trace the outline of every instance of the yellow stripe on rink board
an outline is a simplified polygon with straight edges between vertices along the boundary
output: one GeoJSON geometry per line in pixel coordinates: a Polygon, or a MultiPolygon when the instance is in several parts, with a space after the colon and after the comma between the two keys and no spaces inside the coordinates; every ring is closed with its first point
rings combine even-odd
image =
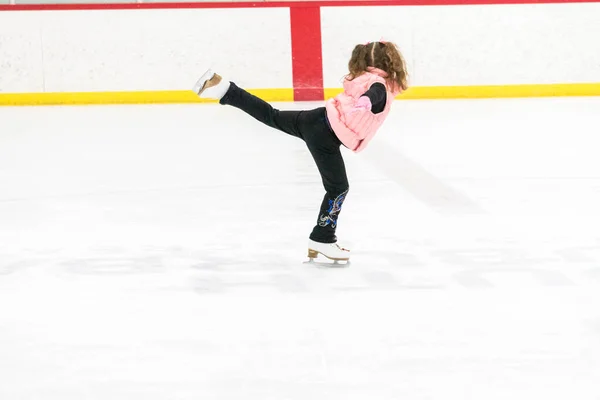
{"type": "Polygon", "coordinates": [[[580,84],[547,84],[525,85],[501,85],[479,86],[464,86],[420,87],[411,88],[401,95],[396,98],[401,99],[474,99],[483,98],[514,98],[537,97],[570,96],[600,96],[600,83],[584,83],[580,84]]]}
{"type": "MultiPolygon", "coordinates": [[[[567,96],[600,96],[600,83],[579,83],[577,84],[546,84],[524,85],[499,85],[477,86],[431,86],[411,87],[404,93],[395,98],[401,100],[436,99],[470,99],[493,98],[513,98],[536,97],[567,96]]],[[[335,96],[343,90],[342,89],[325,89],[325,97],[327,98],[335,96]]]]}
{"type": "MultiPolygon", "coordinates": [[[[143,104],[194,103],[215,103],[215,100],[200,99],[191,91],[134,91],[132,92],[98,92],[32,93],[0,93],[0,106],[22,106],[45,105],[97,105],[120,104],[143,104]]],[[[255,89],[248,92],[268,101],[293,101],[294,89],[255,89]]]]}
{"type": "MultiPolygon", "coordinates": [[[[200,99],[191,91],[153,91],[107,92],[29,93],[0,93],[0,106],[64,105],[138,104],[199,103],[212,103],[216,101],[200,99]]],[[[580,84],[552,84],[518,85],[462,86],[449,86],[413,87],[396,98],[400,100],[435,99],[465,99],[498,98],[542,97],[559,96],[600,96],[600,83],[582,83],[580,84]]],[[[267,101],[287,102],[294,100],[294,89],[252,89],[248,91],[267,101]]],[[[339,88],[324,90],[325,99],[335,96],[343,90],[339,88]]]]}

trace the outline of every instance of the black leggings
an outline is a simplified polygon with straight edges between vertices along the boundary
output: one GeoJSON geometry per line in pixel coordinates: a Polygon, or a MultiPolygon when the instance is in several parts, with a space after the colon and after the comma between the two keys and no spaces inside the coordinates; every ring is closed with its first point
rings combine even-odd
{"type": "Polygon", "coordinates": [[[240,88],[231,82],[229,90],[220,101],[221,104],[233,106],[242,110],[264,124],[304,140],[319,170],[326,193],[321,205],[317,222],[310,236],[312,240],[324,243],[335,243],[337,239],[335,234],[338,216],[349,188],[344,162],[340,150],[341,143],[329,126],[324,106],[313,110],[293,111],[282,111],[275,109],[268,103],[240,88]]]}

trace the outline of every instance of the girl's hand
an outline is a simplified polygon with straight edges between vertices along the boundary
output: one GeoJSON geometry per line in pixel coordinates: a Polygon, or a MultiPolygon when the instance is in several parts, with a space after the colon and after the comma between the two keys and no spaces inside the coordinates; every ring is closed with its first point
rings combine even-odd
{"type": "Polygon", "coordinates": [[[354,107],[350,112],[350,115],[363,110],[370,111],[371,111],[372,105],[371,100],[366,96],[361,96],[357,101],[354,107]]]}

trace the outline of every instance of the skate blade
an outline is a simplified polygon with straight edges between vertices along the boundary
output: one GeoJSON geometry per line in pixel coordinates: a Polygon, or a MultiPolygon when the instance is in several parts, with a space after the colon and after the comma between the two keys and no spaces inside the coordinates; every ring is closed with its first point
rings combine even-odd
{"type": "Polygon", "coordinates": [[[321,255],[329,261],[315,261],[319,254],[321,254],[316,251],[309,249],[308,256],[309,260],[303,263],[305,264],[326,267],[345,267],[350,265],[350,261],[348,257],[348,259],[332,259],[322,254],[321,255]]]}
{"type": "Polygon", "coordinates": [[[315,266],[315,267],[326,268],[345,268],[350,266],[350,262],[349,260],[343,261],[334,260],[330,261],[315,261],[314,259],[310,259],[307,261],[303,262],[304,265],[315,266]]]}

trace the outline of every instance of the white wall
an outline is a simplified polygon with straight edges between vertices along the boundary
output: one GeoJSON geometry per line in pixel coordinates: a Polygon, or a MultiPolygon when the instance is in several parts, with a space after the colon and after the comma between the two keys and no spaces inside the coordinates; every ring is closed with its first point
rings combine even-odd
{"type": "MultiPolygon", "coordinates": [[[[188,89],[200,71],[211,65],[247,88],[292,88],[289,8],[259,8],[254,9],[214,9],[0,12],[0,92],[106,91],[119,90],[171,90],[188,89]]],[[[542,83],[600,82],[600,3],[585,4],[419,7],[327,7],[322,9],[323,62],[325,87],[340,87],[352,46],[381,38],[397,42],[408,60],[412,86],[542,83]]]]}
{"type": "Polygon", "coordinates": [[[426,7],[384,7],[324,8],[322,14],[324,53],[324,79],[326,87],[339,87],[340,77],[354,44],[383,38],[397,43],[407,58],[413,85],[426,86],[544,83],[600,82],[600,3],[583,4],[558,4],[426,7]],[[343,53],[339,49],[349,49],[343,53]]]}
{"type": "Polygon", "coordinates": [[[0,92],[151,90],[166,90],[189,89],[203,70],[211,65],[248,87],[292,87],[289,9],[280,8],[262,9],[219,9],[90,11],[0,12],[0,92]]]}

